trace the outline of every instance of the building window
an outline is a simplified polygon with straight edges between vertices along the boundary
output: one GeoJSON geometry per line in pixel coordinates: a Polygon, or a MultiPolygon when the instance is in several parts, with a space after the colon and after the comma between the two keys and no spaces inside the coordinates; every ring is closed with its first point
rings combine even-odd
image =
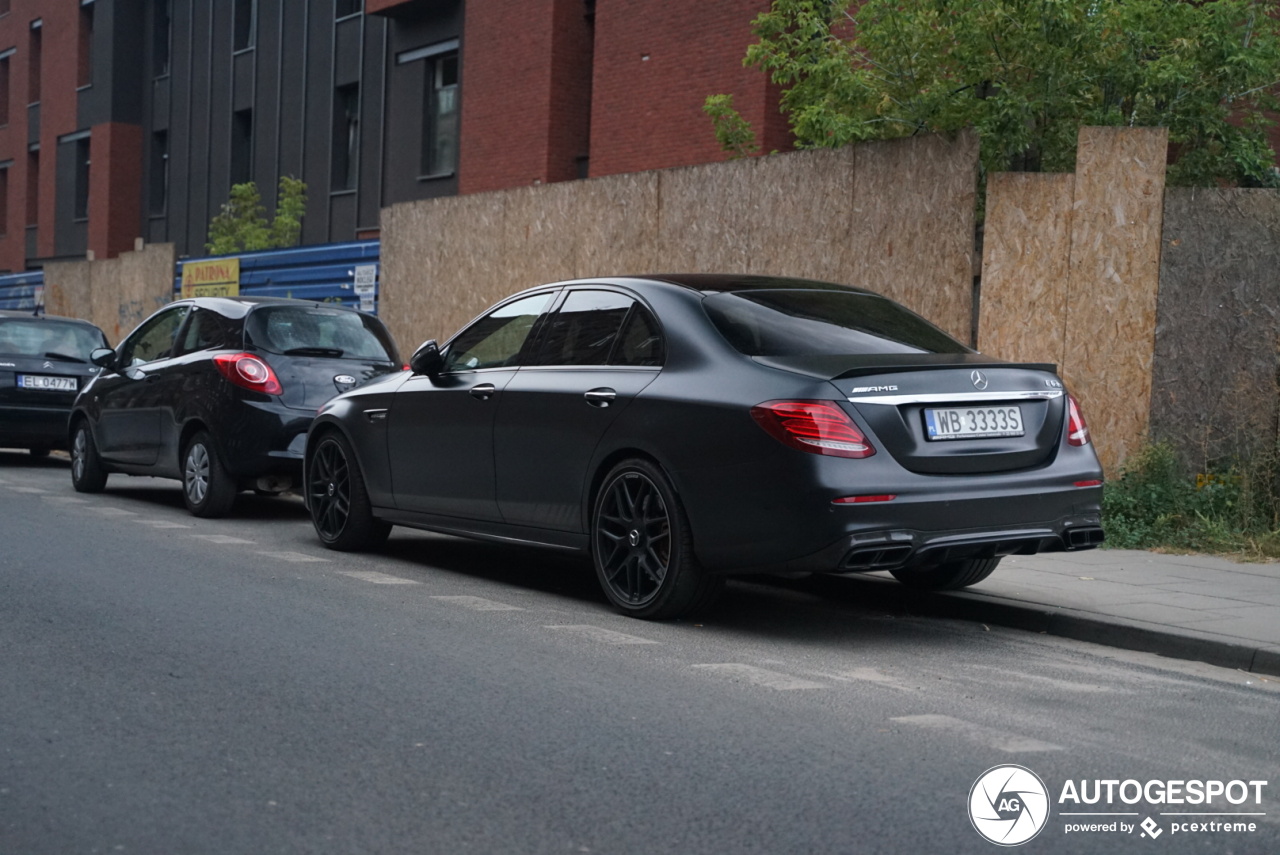
{"type": "Polygon", "coordinates": [[[26,190],[26,222],[28,227],[35,227],[38,223],[39,201],[39,183],[40,161],[39,150],[29,152],[28,159],[26,190]]]}
{"type": "Polygon", "coordinates": [[[0,164],[0,238],[8,233],[7,225],[7,221],[9,194],[9,169],[12,163],[12,160],[0,164]]]}
{"type": "Polygon", "coordinates": [[[253,110],[246,109],[233,113],[231,148],[231,184],[245,183],[251,180],[253,163],[253,110]]]}
{"type": "Polygon", "coordinates": [[[233,48],[237,51],[253,47],[256,39],[256,22],[257,0],[234,0],[234,39],[233,48]]]}
{"type": "Polygon", "coordinates": [[[150,166],[150,189],[149,212],[155,217],[166,213],[169,188],[169,147],[167,131],[160,131],[153,134],[152,139],[150,166]]]}
{"type": "Polygon", "coordinates": [[[0,54],[0,126],[7,125],[9,121],[10,93],[10,59],[16,51],[12,48],[0,54]]]}
{"type": "Polygon", "coordinates": [[[421,168],[424,176],[440,176],[455,173],[457,165],[458,136],[458,53],[452,52],[428,58],[426,62],[426,75],[422,161],[421,168]]]}
{"type": "Polygon", "coordinates": [[[154,15],[152,25],[152,70],[153,76],[158,77],[169,74],[170,68],[171,32],[172,27],[171,8],[171,0],[155,0],[153,8],[154,15]]]}
{"type": "Polygon", "coordinates": [[[80,221],[87,220],[89,215],[90,145],[90,140],[88,136],[75,140],[75,180],[74,219],[80,221]]]}
{"type": "Polygon", "coordinates": [[[94,26],[94,3],[81,4],[79,15],[78,49],[77,60],[77,87],[92,85],[93,40],[94,26]]]}
{"type": "Polygon", "coordinates": [[[32,22],[29,37],[28,66],[28,103],[32,104],[40,102],[41,97],[41,68],[42,46],[42,21],[38,19],[32,22]]]}
{"type": "Polygon", "coordinates": [[[361,13],[363,5],[363,0],[335,0],[335,18],[341,18],[361,13]]]}
{"type": "Polygon", "coordinates": [[[356,183],[359,134],[359,87],[357,83],[336,87],[333,109],[333,133],[331,153],[332,166],[331,173],[331,191],[355,190],[356,183]]]}

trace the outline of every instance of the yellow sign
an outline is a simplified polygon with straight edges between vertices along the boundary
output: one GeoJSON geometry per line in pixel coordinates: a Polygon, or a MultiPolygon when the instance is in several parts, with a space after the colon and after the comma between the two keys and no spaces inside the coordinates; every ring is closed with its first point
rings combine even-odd
{"type": "Polygon", "coordinates": [[[225,258],[216,260],[193,262],[186,262],[183,267],[181,297],[239,296],[239,287],[240,267],[238,258],[225,258]]]}

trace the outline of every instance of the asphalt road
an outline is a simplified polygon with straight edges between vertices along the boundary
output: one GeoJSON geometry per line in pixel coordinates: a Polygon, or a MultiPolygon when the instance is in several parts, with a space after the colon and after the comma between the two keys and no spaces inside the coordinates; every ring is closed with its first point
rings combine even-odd
{"type": "Polygon", "coordinates": [[[204,522],[186,514],[176,483],[114,476],[101,497],[73,493],[66,462],[0,454],[0,855],[115,853],[991,853],[1002,849],[980,837],[968,816],[970,788],[993,765],[1020,764],[1040,775],[1051,796],[1043,830],[1019,852],[1280,852],[1280,683],[1252,675],[976,624],[880,613],[860,606],[856,585],[736,583],[700,621],[655,624],[623,619],[608,609],[587,564],[555,555],[396,530],[383,555],[346,556],[321,549],[298,500],[244,496],[232,519],[204,522]],[[1067,780],[1267,780],[1260,805],[1112,806],[1105,823],[1159,820],[1159,838],[1107,831],[1066,833],[1068,823],[1100,819],[1062,815],[1108,809],[1057,802],[1067,780]],[[1254,812],[1252,832],[1174,832],[1169,811],[1254,812]]]}

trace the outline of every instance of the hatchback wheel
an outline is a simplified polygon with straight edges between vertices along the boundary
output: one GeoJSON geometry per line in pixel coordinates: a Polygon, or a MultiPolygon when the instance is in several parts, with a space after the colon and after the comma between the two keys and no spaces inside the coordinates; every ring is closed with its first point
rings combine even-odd
{"type": "Polygon", "coordinates": [[[987,578],[1001,561],[999,557],[983,559],[972,559],[950,562],[926,568],[902,568],[890,571],[893,576],[907,586],[915,589],[936,591],[953,590],[970,586],[987,578]]]}
{"type": "Polygon", "coordinates": [[[380,547],[386,540],[393,526],[374,517],[363,478],[349,443],[341,434],[331,433],[322,438],[310,460],[307,480],[308,502],[314,527],[323,544],[329,548],[342,551],[359,551],[380,547]]]}
{"type": "Polygon", "coordinates": [[[592,521],[592,554],[598,578],[607,597],[621,613],[639,618],[656,619],[675,618],[707,605],[723,587],[723,578],[708,574],[698,563],[692,548],[692,534],[681,503],[661,469],[647,460],[637,459],[623,462],[608,474],[596,499],[592,521]]]}
{"type": "Polygon", "coordinates": [[[237,493],[237,486],[233,478],[227,473],[207,432],[201,431],[193,436],[187,445],[183,457],[182,477],[184,500],[190,512],[195,516],[209,518],[225,516],[231,509],[237,493]]]}
{"type": "Polygon", "coordinates": [[[73,486],[77,492],[90,493],[101,492],[105,486],[108,474],[99,457],[92,434],[86,421],[81,420],[77,425],[72,439],[71,460],[71,471],[73,486]]]}

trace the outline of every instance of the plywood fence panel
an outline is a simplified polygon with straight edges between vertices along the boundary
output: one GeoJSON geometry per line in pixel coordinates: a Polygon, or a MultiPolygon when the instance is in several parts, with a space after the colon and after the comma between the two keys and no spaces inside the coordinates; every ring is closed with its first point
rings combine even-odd
{"type": "Polygon", "coordinates": [[[855,151],[849,270],[858,277],[852,282],[900,301],[966,343],[972,338],[972,285],[978,142],[975,133],[963,132],[953,141],[937,135],[859,145],[855,151]]]}
{"type": "Polygon", "coordinates": [[[1081,128],[1079,135],[1072,230],[1064,366],[1065,377],[1085,408],[1104,465],[1109,471],[1147,439],[1154,345],[1167,132],[1164,128],[1081,128]]]}
{"type": "Polygon", "coordinates": [[[1277,389],[1277,353],[1280,348],[1280,193],[1275,190],[1176,188],[1166,191],[1151,405],[1151,438],[1169,441],[1193,471],[1205,471],[1246,458],[1276,442],[1277,389]]]}
{"type": "MultiPolygon", "coordinates": [[[[91,270],[89,261],[48,263],[45,267],[44,303],[47,314],[81,318],[93,321],[91,270]]],[[[119,340],[107,333],[113,344],[119,340]]]]}
{"type": "Polygon", "coordinates": [[[113,328],[103,327],[109,338],[115,341],[127,334],[143,320],[159,308],[173,299],[173,280],[176,257],[174,244],[153,244],[139,251],[124,253],[115,259],[102,263],[104,267],[113,263],[117,266],[113,273],[114,290],[106,291],[98,285],[97,267],[94,271],[94,284],[95,300],[103,300],[102,316],[113,328]]]}
{"type": "Polygon", "coordinates": [[[395,205],[383,210],[380,312],[406,350],[428,337],[444,338],[497,299],[529,285],[566,278],[662,272],[761,272],[817,278],[878,289],[901,300],[967,341],[969,337],[974,180],[977,161],[976,139],[964,134],[956,142],[928,137],[882,144],[862,163],[853,149],[804,152],[395,205]],[[858,190],[856,164],[866,173],[858,190]]]}
{"type": "Polygon", "coordinates": [[[751,194],[752,219],[748,226],[751,244],[757,249],[749,253],[746,270],[751,273],[790,276],[853,284],[847,262],[852,214],[854,148],[846,147],[837,150],[823,149],[752,159],[751,194]]]}
{"type": "Polygon", "coordinates": [[[756,214],[752,206],[752,179],[756,165],[750,158],[734,161],[668,170],[659,175],[659,210],[658,217],[659,269],[651,272],[717,272],[744,273],[748,271],[752,255],[761,249],[752,242],[752,226],[756,214]]]}
{"type": "Polygon", "coordinates": [[[980,351],[1009,361],[1052,362],[1061,366],[1065,355],[1065,331],[1074,181],[1074,174],[1028,173],[997,173],[989,176],[987,184],[985,235],[983,251],[980,326],[977,342],[980,351]]]}

